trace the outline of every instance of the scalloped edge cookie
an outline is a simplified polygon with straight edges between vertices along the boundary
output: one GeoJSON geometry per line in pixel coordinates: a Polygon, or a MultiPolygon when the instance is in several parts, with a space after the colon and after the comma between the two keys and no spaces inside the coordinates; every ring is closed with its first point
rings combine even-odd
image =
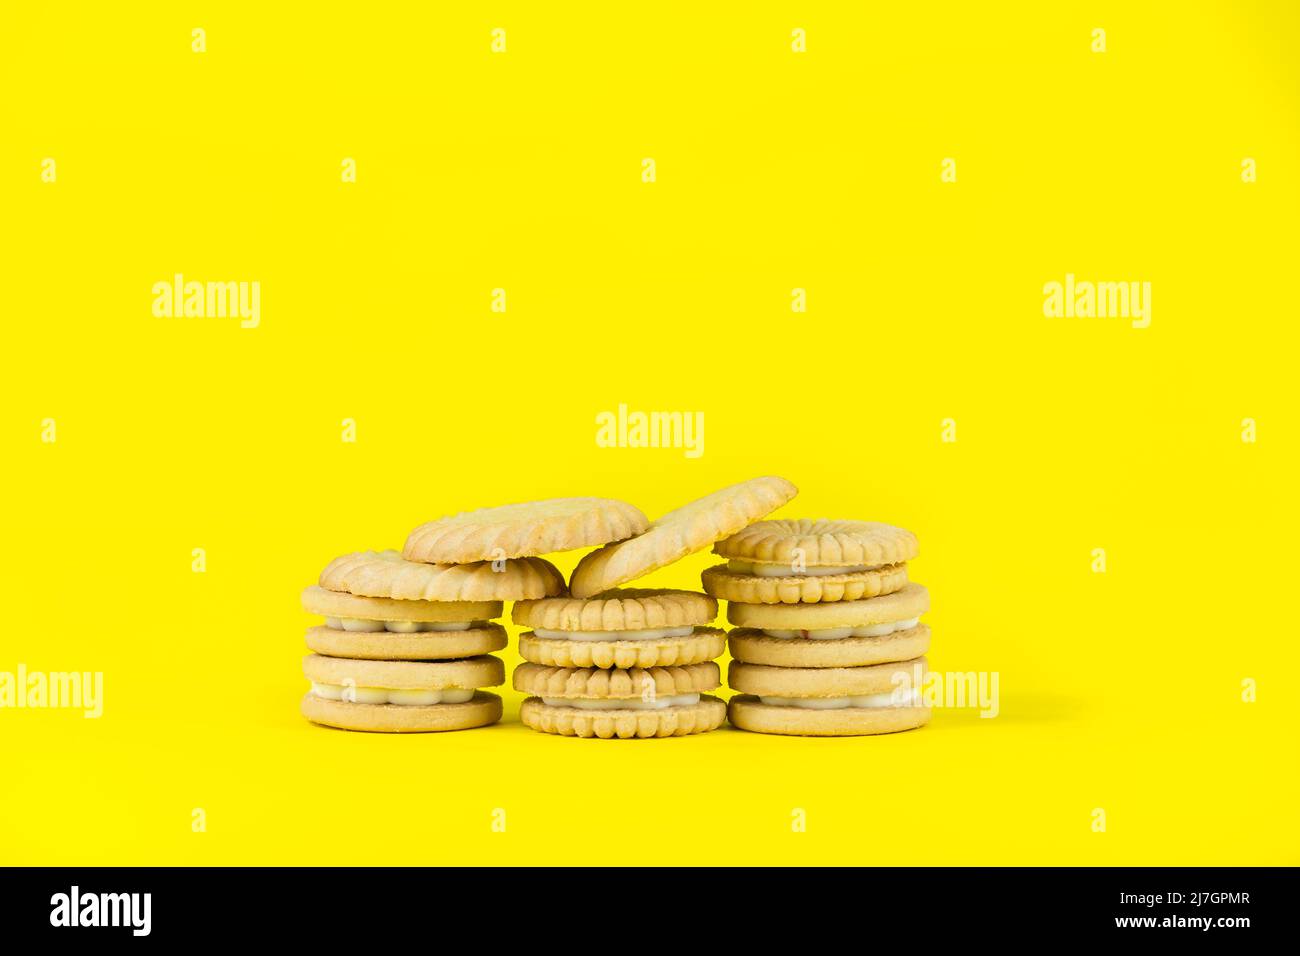
{"type": "Polygon", "coordinates": [[[732,630],[728,635],[728,645],[733,660],[754,664],[793,668],[817,668],[852,667],[913,660],[922,656],[929,650],[931,629],[926,625],[920,624],[914,628],[877,637],[853,637],[831,640],[773,638],[765,635],[760,630],[744,628],[732,630]]]}
{"type": "Polygon", "coordinates": [[[647,682],[653,682],[655,697],[666,697],[712,690],[721,686],[721,672],[716,662],[708,661],[688,665],[642,668],[580,668],[550,667],[529,662],[518,665],[513,674],[513,689],[538,697],[623,700],[641,698],[647,687],[647,682]]]}
{"type": "Polygon", "coordinates": [[[836,697],[890,693],[901,685],[894,678],[902,674],[910,688],[919,689],[929,666],[925,657],[910,660],[861,666],[816,668],[784,667],[748,663],[734,659],[728,667],[727,682],[730,688],[741,693],[773,697],[836,697]]]}
{"type": "Polygon", "coordinates": [[[797,557],[807,566],[876,566],[902,563],[918,556],[919,546],[916,536],[906,529],[878,522],[800,519],[779,519],[755,523],[719,542],[713,550],[722,557],[790,565],[797,557]]]}
{"type": "Polygon", "coordinates": [[[303,672],[308,679],[316,683],[397,689],[441,690],[450,688],[471,689],[502,685],[505,681],[504,663],[501,659],[488,655],[445,661],[360,660],[311,654],[303,657],[303,672]]]}
{"type": "Polygon", "coordinates": [[[762,604],[728,603],[727,619],[734,626],[782,630],[808,630],[855,626],[868,626],[908,620],[929,611],[929,595],[923,585],[909,583],[895,592],[857,601],[824,602],[813,604],[762,604]]]}
{"type": "Polygon", "coordinates": [[[479,509],[450,515],[421,525],[410,533],[401,554],[408,560],[430,563],[453,564],[548,554],[624,540],[645,531],[649,524],[645,515],[635,506],[620,500],[596,497],[573,497],[548,499],[479,509]]]}
{"type": "Polygon", "coordinates": [[[704,694],[697,703],[656,710],[629,711],[625,710],[600,711],[547,705],[538,697],[528,697],[520,706],[520,721],[533,730],[554,735],[584,738],[612,739],[659,738],[685,736],[709,732],[721,726],[727,714],[727,706],[719,698],[704,694]]]}
{"type": "Polygon", "coordinates": [[[460,565],[439,565],[405,561],[396,550],[354,552],[336,558],[322,571],[319,582],[322,588],[368,597],[431,601],[512,601],[563,595],[566,591],[563,577],[555,566],[540,558],[530,557],[505,560],[501,571],[494,570],[494,561],[460,565]]]}
{"type": "Polygon", "coordinates": [[[742,574],[728,570],[727,565],[721,564],[704,570],[701,577],[704,590],[713,597],[731,602],[754,604],[783,604],[835,602],[861,600],[897,591],[909,583],[906,564],[892,565],[877,569],[836,575],[772,577],[742,574]]]}
{"type": "Polygon", "coordinates": [[[872,708],[849,708],[822,710],[763,704],[756,696],[739,695],[731,698],[728,708],[728,716],[732,725],[741,730],[767,734],[798,736],[856,736],[886,734],[915,729],[929,723],[931,712],[929,707],[872,708]]]}
{"type": "Polygon", "coordinates": [[[663,589],[625,589],[605,592],[596,597],[585,599],[566,597],[516,602],[511,609],[512,622],[517,625],[548,630],[589,631],[643,630],[708,624],[717,618],[718,602],[708,595],[690,591],[663,589]]]}
{"type": "Polygon", "coordinates": [[[355,703],[331,700],[307,693],[300,704],[302,714],[313,723],[344,730],[385,733],[417,733],[465,730],[494,724],[501,719],[503,708],[501,697],[489,692],[477,691],[469,702],[418,706],[355,703]]]}
{"type": "Polygon", "coordinates": [[[408,634],[385,632],[351,632],[323,626],[311,627],[306,633],[305,641],[310,650],[322,656],[368,660],[436,661],[469,658],[507,648],[508,642],[506,629],[497,623],[484,627],[459,631],[427,632],[408,634]]]}
{"type": "Polygon", "coordinates": [[[501,601],[446,601],[400,600],[388,598],[358,596],[344,591],[329,590],[318,585],[311,585],[302,591],[302,606],[306,612],[326,617],[403,622],[438,623],[457,621],[485,621],[500,617],[504,609],[501,601]]]}
{"type": "Polygon", "coordinates": [[[575,641],[539,638],[531,631],[519,635],[518,649],[521,656],[529,662],[550,667],[619,669],[680,666],[710,661],[721,655],[726,645],[726,634],[720,629],[697,626],[693,634],[684,637],[626,641],[575,641]]]}
{"type": "Polygon", "coordinates": [[[797,494],[798,489],[783,477],[765,476],[728,486],[673,510],[655,520],[643,534],[599,549],[584,556],[573,572],[569,587],[575,597],[588,598],[651,573],[734,533],[785,504],[797,494]]]}

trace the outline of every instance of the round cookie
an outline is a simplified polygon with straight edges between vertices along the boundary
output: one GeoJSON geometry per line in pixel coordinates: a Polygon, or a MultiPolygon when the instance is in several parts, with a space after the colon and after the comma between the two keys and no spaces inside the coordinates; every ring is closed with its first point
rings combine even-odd
{"type": "Polygon", "coordinates": [[[300,711],[312,722],[345,730],[396,733],[456,731],[484,726],[497,722],[502,716],[502,702],[500,696],[484,691],[477,691],[467,702],[421,706],[357,703],[323,698],[311,693],[304,695],[300,711]]]}
{"type": "Polygon", "coordinates": [[[622,710],[594,710],[548,705],[538,697],[528,697],[520,706],[520,719],[527,727],[540,732],[571,737],[611,739],[654,738],[692,735],[712,731],[721,725],[726,716],[727,706],[718,698],[703,694],[697,703],[655,710],[632,711],[622,710]]]}
{"type": "Polygon", "coordinates": [[[756,696],[738,695],[731,698],[728,708],[729,721],[738,729],[767,734],[805,736],[852,736],[886,734],[918,728],[928,723],[931,713],[929,707],[853,708],[820,710],[764,704],[756,696]]]}
{"type": "Polygon", "coordinates": [[[632,504],[608,498],[580,497],[551,499],[481,509],[448,516],[422,525],[410,533],[402,553],[406,559],[419,562],[456,564],[545,554],[604,544],[629,538],[646,530],[648,523],[646,516],[632,504]]]}
{"type": "Polygon", "coordinates": [[[512,622],[521,626],[560,631],[609,631],[655,629],[708,624],[717,617],[717,602],[709,596],[690,591],[663,589],[615,589],[587,599],[561,597],[517,602],[511,607],[512,622]]]}
{"type": "Polygon", "coordinates": [[[785,604],[854,601],[897,591],[907,584],[908,576],[905,564],[889,565],[880,568],[834,575],[797,575],[774,577],[745,574],[729,570],[728,565],[722,564],[707,569],[701,574],[704,591],[719,599],[746,604],[785,604]]]}
{"type": "Polygon", "coordinates": [[[714,661],[679,666],[640,668],[577,668],[551,667],[530,663],[520,664],[514,671],[513,682],[514,689],[537,697],[594,700],[628,700],[661,698],[712,690],[720,686],[720,669],[714,661]]]}
{"type": "Polygon", "coordinates": [[[754,479],[724,488],[672,511],[655,520],[644,533],[624,541],[607,545],[584,556],[573,572],[570,587],[574,597],[588,598],[661,568],[736,532],[786,503],[797,494],[797,488],[786,479],[768,476],[754,479]]]}
{"type": "Polygon", "coordinates": [[[302,606],[307,612],[330,618],[345,618],[400,622],[437,623],[459,621],[485,621],[501,616],[503,609],[502,601],[449,601],[395,600],[390,598],[358,596],[344,591],[328,590],[318,585],[312,585],[302,591],[302,606]]]}
{"type": "Polygon", "coordinates": [[[733,659],[747,663],[780,667],[805,668],[854,667],[890,662],[909,661],[922,656],[929,650],[930,630],[927,625],[919,624],[913,628],[876,637],[852,637],[828,640],[777,638],[765,635],[760,630],[743,628],[732,630],[728,636],[728,644],[733,659]]]}
{"type": "Polygon", "coordinates": [[[475,689],[504,684],[504,665],[500,659],[492,656],[479,656],[466,659],[434,662],[381,660],[357,660],[312,654],[303,658],[304,675],[310,680],[320,684],[412,690],[475,689]]]}
{"type": "Polygon", "coordinates": [[[374,632],[353,632],[322,626],[310,628],[306,634],[306,645],[317,654],[333,657],[373,660],[396,660],[419,661],[469,658],[503,649],[508,645],[507,633],[502,625],[490,623],[467,630],[410,633],[374,632]]]}
{"type": "Polygon", "coordinates": [[[741,693],[764,697],[801,698],[824,698],[892,694],[902,689],[919,690],[927,668],[927,661],[924,657],[911,660],[863,666],[815,668],[788,667],[754,664],[733,660],[728,667],[728,686],[741,693]]]}
{"type": "Polygon", "coordinates": [[[714,552],[726,558],[790,566],[797,562],[808,567],[880,566],[901,563],[915,558],[919,552],[918,540],[911,531],[878,522],[783,519],[757,522],[721,541],[713,548],[714,552]]]}
{"type": "Polygon", "coordinates": [[[554,566],[541,558],[532,557],[458,565],[427,564],[405,560],[395,550],[355,552],[335,559],[321,573],[319,584],[324,589],[368,597],[426,601],[513,601],[553,596],[566,593],[563,578],[554,566]]]}
{"type": "Polygon", "coordinates": [[[727,611],[727,620],[735,626],[780,630],[818,630],[848,627],[865,627],[913,619],[929,610],[929,598],[927,590],[919,584],[909,583],[897,591],[863,600],[808,604],[753,604],[729,603],[727,611]]]}
{"type": "Polygon", "coordinates": [[[643,668],[692,664],[712,660],[721,655],[726,645],[726,633],[716,628],[696,626],[688,636],[616,641],[566,640],[539,637],[531,631],[519,635],[518,647],[520,655],[527,661],[538,664],[566,668],[643,668]]]}

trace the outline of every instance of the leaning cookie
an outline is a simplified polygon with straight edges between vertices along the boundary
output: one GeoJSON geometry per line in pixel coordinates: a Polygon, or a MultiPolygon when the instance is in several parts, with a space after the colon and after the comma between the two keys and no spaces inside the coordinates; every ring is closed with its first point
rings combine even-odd
{"type": "Polygon", "coordinates": [[[502,603],[498,601],[468,602],[437,602],[365,597],[310,586],[301,593],[304,610],[325,617],[325,625],[310,628],[305,636],[308,647],[319,654],[336,657],[382,660],[440,660],[470,657],[502,649],[508,645],[504,627],[487,619],[502,615],[502,603]]]}
{"type": "Polygon", "coordinates": [[[531,557],[459,565],[449,564],[427,564],[404,560],[396,550],[355,552],[335,559],[321,573],[319,583],[322,588],[361,596],[407,600],[454,602],[515,601],[565,594],[564,580],[557,568],[541,558],[531,557]]]}
{"type": "Polygon", "coordinates": [[[348,730],[380,732],[431,732],[467,729],[493,723],[501,718],[502,706],[500,698],[479,688],[504,684],[504,666],[500,659],[485,655],[462,660],[434,662],[352,660],[312,655],[304,658],[304,673],[313,684],[300,705],[304,716],[317,723],[348,730]]]}
{"type": "Polygon", "coordinates": [[[737,532],[788,502],[797,494],[797,487],[783,478],[769,476],[749,480],[719,490],[671,511],[651,523],[645,532],[627,540],[605,546],[584,556],[571,575],[571,590],[574,597],[588,598],[648,574],[737,532]]]}
{"type": "Polygon", "coordinates": [[[856,667],[816,668],[777,667],[733,661],[728,670],[728,685],[741,693],[730,700],[728,713],[731,723],[739,729],[771,734],[810,736],[849,736],[889,733],[921,727],[930,720],[930,709],[924,702],[921,687],[927,667],[924,657],[909,661],[856,667]]]}
{"type": "Polygon", "coordinates": [[[633,505],[614,499],[586,497],[552,499],[480,509],[448,516],[422,525],[411,532],[403,550],[403,557],[413,561],[433,563],[462,563],[539,555],[604,544],[629,538],[646,530],[649,520],[633,505]]]}
{"type": "Polygon", "coordinates": [[[541,732],[567,736],[629,739],[691,735],[711,731],[722,724],[727,706],[720,700],[701,692],[720,686],[720,671],[714,662],[672,667],[616,669],[547,667],[531,663],[521,664],[514,672],[514,688],[530,695],[521,705],[520,718],[525,725],[541,732]]]}
{"type": "Polygon", "coordinates": [[[515,624],[534,629],[519,635],[520,656],[537,664],[571,668],[621,668],[683,665],[712,660],[722,654],[726,637],[720,629],[703,626],[717,618],[717,603],[710,597],[694,592],[666,590],[629,589],[608,591],[592,599],[554,598],[514,603],[511,616],[515,624]]]}

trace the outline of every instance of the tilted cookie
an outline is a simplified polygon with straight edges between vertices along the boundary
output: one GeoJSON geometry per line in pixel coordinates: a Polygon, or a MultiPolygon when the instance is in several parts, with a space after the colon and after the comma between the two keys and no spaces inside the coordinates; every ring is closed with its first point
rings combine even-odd
{"type": "Polygon", "coordinates": [[[705,591],[716,598],[733,602],[755,604],[785,604],[854,601],[894,592],[907,585],[908,577],[905,563],[874,569],[831,575],[799,575],[776,577],[737,572],[729,565],[719,565],[706,569],[702,574],[702,583],[705,591]]]}
{"type": "Polygon", "coordinates": [[[647,531],[633,538],[603,547],[582,557],[571,578],[571,591],[575,597],[588,598],[661,568],[736,532],[786,503],[797,494],[797,488],[787,480],[777,477],[761,477],[724,488],[670,512],[651,523],[647,531]]]}
{"type": "Polygon", "coordinates": [[[503,611],[501,600],[483,601],[453,601],[397,600],[389,598],[360,596],[343,591],[326,589],[318,585],[312,585],[302,591],[302,607],[309,613],[320,615],[328,619],[410,623],[430,623],[484,621],[500,617],[503,611]]]}
{"type": "Polygon", "coordinates": [[[718,698],[708,695],[700,695],[695,703],[678,705],[658,710],[594,710],[548,704],[534,696],[521,702],[520,719],[524,725],[536,731],[563,736],[606,739],[663,738],[704,733],[718,728],[726,717],[727,705],[718,698]]]}
{"type": "Polygon", "coordinates": [[[336,558],[322,572],[319,583],[322,588],[370,597],[430,601],[512,601],[553,596],[566,593],[563,578],[555,567],[541,558],[532,557],[458,565],[427,564],[405,560],[395,550],[358,552],[336,558]]]}
{"type": "Polygon", "coordinates": [[[800,668],[856,667],[866,665],[911,660],[922,656],[929,650],[930,628],[922,623],[912,628],[874,637],[848,637],[824,640],[771,637],[756,629],[741,628],[732,630],[728,635],[729,651],[735,660],[756,664],[800,668]]]}
{"type": "Polygon", "coordinates": [[[736,626],[757,628],[774,637],[802,637],[816,639],[833,639],[851,637],[880,637],[892,632],[911,629],[919,623],[919,616],[929,609],[928,591],[919,584],[909,583],[898,591],[864,600],[809,604],[728,604],[727,615],[729,622],[736,626]]]}
{"type": "Polygon", "coordinates": [[[448,516],[422,525],[410,533],[403,550],[403,557],[411,561],[454,564],[546,554],[620,541],[642,532],[648,527],[648,520],[640,510],[628,503],[608,498],[580,497],[551,499],[481,509],[448,516]]]}
{"type": "Polygon", "coordinates": [[[877,522],[798,519],[758,521],[716,544],[714,553],[735,561],[759,566],[754,573],[785,576],[794,568],[807,568],[809,574],[821,573],[829,569],[836,573],[901,563],[915,558],[920,551],[914,533],[904,529],[877,522]]]}
{"type": "Polygon", "coordinates": [[[742,693],[730,699],[729,716],[734,726],[744,730],[773,734],[825,736],[845,736],[887,733],[916,728],[928,722],[931,713],[921,694],[927,662],[922,658],[909,661],[857,667],[829,668],[794,668],[766,666],[733,661],[728,672],[728,685],[742,693]]]}
{"type": "Polygon", "coordinates": [[[355,660],[312,655],[304,658],[304,673],[313,684],[300,705],[304,715],[315,722],[345,729],[382,732],[425,732],[465,729],[495,722],[503,713],[500,697],[477,689],[504,683],[504,665],[497,657],[481,656],[462,660],[434,662],[355,660]]]}

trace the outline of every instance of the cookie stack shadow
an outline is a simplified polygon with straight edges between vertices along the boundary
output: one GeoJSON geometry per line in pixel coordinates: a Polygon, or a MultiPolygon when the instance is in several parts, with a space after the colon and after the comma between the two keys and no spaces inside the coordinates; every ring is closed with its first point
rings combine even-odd
{"type": "Polygon", "coordinates": [[[808,736],[848,736],[889,733],[921,727],[931,718],[922,693],[930,631],[918,618],[929,608],[927,589],[908,580],[906,563],[919,553],[915,535],[903,529],[875,522],[798,520],[761,521],[716,544],[713,551],[729,561],[703,572],[704,591],[728,601],[727,619],[735,627],[727,637],[731,656],[727,684],[739,693],[729,701],[729,720],[737,728],[761,733],[808,736]]]}

